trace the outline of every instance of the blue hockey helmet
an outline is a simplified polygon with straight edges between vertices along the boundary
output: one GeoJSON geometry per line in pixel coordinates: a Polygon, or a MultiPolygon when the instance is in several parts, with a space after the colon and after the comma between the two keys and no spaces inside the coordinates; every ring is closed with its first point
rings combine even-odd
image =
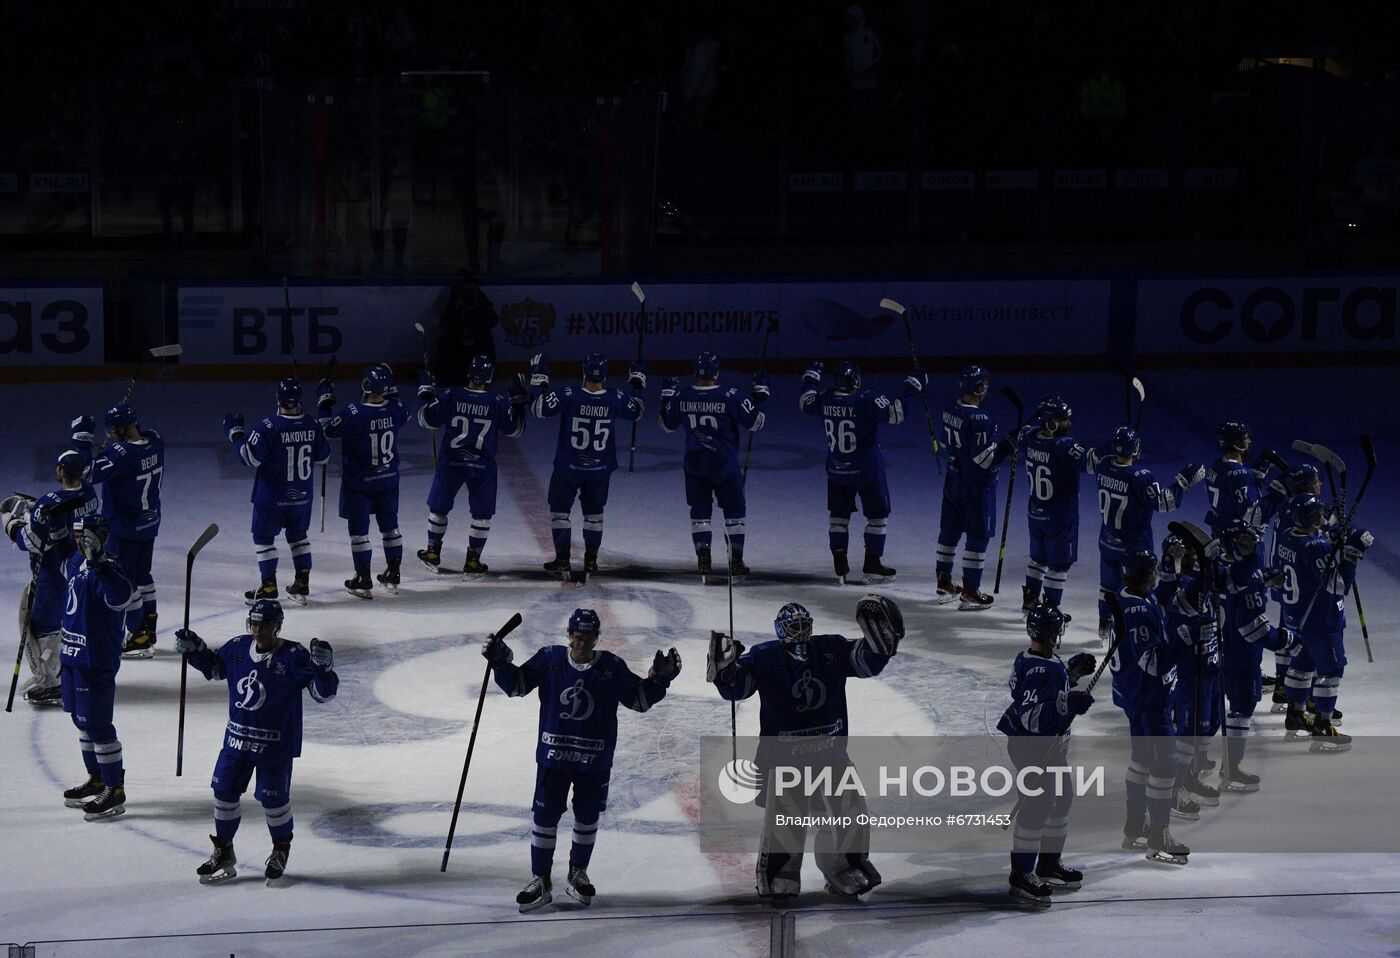
{"type": "Polygon", "coordinates": [[[1220,539],[1222,545],[1233,557],[1242,558],[1254,554],[1263,536],[1263,530],[1242,517],[1238,517],[1229,521],[1221,532],[1220,539]]]}
{"type": "Polygon", "coordinates": [[[1294,495],[1313,494],[1320,492],[1321,486],[1321,474],[1318,468],[1310,463],[1302,463],[1289,471],[1286,479],[1289,492],[1294,495]]]}
{"type": "Polygon", "coordinates": [[[850,360],[843,360],[837,365],[834,373],[836,388],[846,392],[856,392],[861,386],[861,374],[858,365],[850,360]]]}
{"type": "Polygon", "coordinates": [[[294,378],[280,379],[277,385],[277,402],[279,408],[300,410],[302,402],[302,387],[298,379],[294,378]]]}
{"type": "Polygon", "coordinates": [[[361,389],[365,394],[374,395],[382,395],[393,386],[395,382],[392,372],[386,363],[377,363],[366,368],[362,376],[361,389]]]}
{"type": "Polygon", "coordinates": [[[1124,581],[1130,584],[1150,587],[1157,574],[1159,566],[1157,557],[1153,552],[1145,550],[1139,550],[1127,554],[1122,561],[1121,570],[1124,581]]]}
{"type": "Polygon", "coordinates": [[[1141,440],[1136,430],[1130,426],[1124,425],[1116,428],[1111,437],[1108,444],[1110,452],[1114,457],[1129,458],[1137,458],[1141,453],[1141,440]]]}
{"type": "Polygon", "coordinates": [[[600,352],[590,352],[582,362],[584,381],[602,382],[606,379],[608,371],[608,359],[600,352]]]}
{"type": "Polygon", "coordinates": [[[990,377],[986,368],[976,363],[962,368],[959,374],[959,386],[962,395],[974,394],[985,389],[989,385],[990,377]]]}
{"type": "Polygon", "coordinates": [[[86,531],[91,531],[104,540],[110,535],[110,526],[107,518],[96,512],[74,518],[72,526],[72,532],[74,536],[79,536],[86,531]]]}
{"type": "MultiPolygon", "coordinates": [[[[472,357],[468,370],[468,381],[486,384],[491,383],[494,378],[495,363],[489,356],[483,354],[472,357]]],[[[602,375],[596,378],[600,380],[606,376],[606,359],[603,363],[602,375]]],[[[585,361],[585,379],[595,378],[589,375],[587,361],[585,361]]]]}
{"type": "Polygon", "coordinates": [[[1037,408],[1037,414],[1043,423],[1052,424],[1071,419],[1073,414],[1070,405],[1058,394],[1051,393],[1042,398],[1037,408]]]}
{"type": "Polygon", "coordinates": [[[129,403],[122,401],[109,408],[104,415],[104,424],[107,430],[114,434],[124,430],[137,422],[136,414],[129,403]]]}
{"type": "Polygon", "coordinates": [[[1034,606],[1029,610],[1026,621],[1026,630],[1031,641],[1041,643],[1052,649],[1057,647],[1064,631],[1066,622],[1064,613],[1057,607],[1043,604],[1034,606]]]}
{"type": "Polygon", "coordinates": [[[252,632],[255,625],[262,624],[270,625],[273,629],[275,634],[279,633],[284,621],[284,613],[281,605],[276,599],[266,598],[260,598],[253,603],[249,610],[247,618],[247,631],[252,632]]]}
{"type": "Polygon", "coordinates": [[[1325,510],[1324,504],[1318,496],[1310,494],[1302,494],[1294,497],[1289,504],[1289,508],[1295,519],[1296,526],[1300,528],[1310,528],[1322,525],[1325,510]]]}
{"type": "Polygon", "coordinates": [[[697,357],[694,365],[696,379],[716,379],[720,368],[720,360],[717,354],[710,350],[704,350],[697,357]]]}
{"type": "Polygon", "coordinates": [[[805,607],[794,602],[785,605],[780,609],[774,621],[775,635],[787,650],[799,658],[805,658],[807,653],[807,644],[812,634],[813,618],[805,607]]]}
{"type": "Polygon", "coordinates": [[[76,451],[70,449],[63,452],[57,457],[56,464],[59,471],[67,478],[71,480],[81,478],[87,468],[87,463],[82,455],[76,451]]]}
{"type": "Polygon", "coordinates": [[[572,613],[568,621],[567,630],[571,634],[576,632],[586,634],[591,634],[596,640],[601,628],[600,618],[595,610],[579,608],[572,613]]]}
{"type": "Polygon", "coordinates": [[[1247,424],[1239,421],[1228,421],[1219,425],[1217,429],[1217,438],[1220,448],[1227,452],[1248,450],[1251,432],[1247,424]]]}

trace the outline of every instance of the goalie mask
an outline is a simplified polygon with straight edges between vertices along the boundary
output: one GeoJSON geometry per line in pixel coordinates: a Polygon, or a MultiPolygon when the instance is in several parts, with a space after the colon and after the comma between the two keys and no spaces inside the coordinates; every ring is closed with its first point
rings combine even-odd
{"type": "Polygon", "coordinates": [[[878,655],[893,656],[905,633],[901,612],[893,600],[885,596],[874,594],[867,594],[857,603],[856,618],[867,643],[878,655]]]}
{"type": "Polygon", "coordinates": [[[797,603],[788,603],[782,607],[774,621],[775,634],[786,650],[797,658],[802,659],[806,658],[809,643],[812,633],[813,618],[805,607],[797,603]]]}

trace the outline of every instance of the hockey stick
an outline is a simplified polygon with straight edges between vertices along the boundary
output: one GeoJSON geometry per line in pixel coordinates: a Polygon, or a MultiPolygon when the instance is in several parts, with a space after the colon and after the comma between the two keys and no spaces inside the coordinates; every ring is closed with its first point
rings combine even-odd
{"type": "Polygon", "coordinates": [[[284,302],[287,319],[287,327],[289,335],[289,341],[291,348],[291,360],[293,367],[293,378],[299,382],[300,378],[295,346],[295,339],[290,302],[288,279],[286,275],[283,276],[284,302]]]}
{"type": "MultiPolygon", "coordinates": [[[[922,369],[906,309],[903,305],[889,298],[882,298],[879,307],[894,313],[902,318],[915,374],[922,380],[922,369]]],[[[939,445],[933,420],[925,392],[922,388],[919,393],[927,425],[938,475],[944,474],[939,445]]]]}
{"type": "MultiPolygon", "coordinates": [[[[34,560],[30,590],[26,601],[25,624],[21,631],[18,649],[5,708],[6,713],[12,712],[25,645],[26,638],[32,629],[32,612],[37,583],[44,556],[48,550],[46,541],[34,560]]],[[[75,511],[82,503],[82,497],[74,497],[60,503],[51,510],[45,510],[46,515],[56,517],[63,516],[75,511]]]]}
{"type": "MultiPolygon", "coordinates": [[[[327,483],[329,460],[322,464],[321,472],[320,495],[320,516],[319,529],[320,533],[325,533],[325,516],[327,483]]],[[[331,380],[337,361],[337,357],[334,353],[325,365],[322,380],[331,380]]]]}
{"type": "MultiPolygon", "coordinates": [[[[646,296],[639,283],[634,281],[630,289],[639,302],[637,346],[637,356],[636,361],[639,366],[642,362],[644,357],[643,348],[644,336],[646,325],[646,296]]],[[[634,470],[634,464],[637,441],[637,426],[638,420],[634,419],[631,424],[631,431],[629,448],[628,471],[630,475],[634,470]]]]}
{"type": "MultiPolygon", "coordinates": [[[[1345,513],[1347,506],[1347,471],[1344,461],[1328,448],[1319,444],[1312,444],[1312,454],[1325,463],[1330,488],[1339,513],[1345,513]],[[1340,479],[1340,494],[1333,474],[1334,466],[1340,479]]],[[[1359,583],[1354,580],[1352,586],[1352,592],[1369,664],[1375,662],[1369,639],[1369,630],[1366,624],[1362,602],[1359,592],[1359,583]]],[[[1370,455],[1374,456],[1374,449],[1368,437],[1362,437],[1363,447],[1370,446],[1370,455]]]]}
{"type": "MultiPolygon", "coordinates": [[[[421,322],[415,322],[414,327],[423,336],[423,369],[431,375],[428,350],[428,339],[426,331],[421,322]]],[[[437,428],[431,428],[431,447],[433,467],[436,472],[438,462],[437,428]]]]}
{"type": "MultiPolygon", "coordinates": [[[[193,566],[197,555],[219,532],[219,525],[211,523],[187,551],[183,629],[188,631],[190,624],[191,588],[193,566]]],[[[182,653],[178,710],[176,777],[182,776],[188,658],[187,654],[182,653]]]]}
{"type": "Polygon", "coordinates": [[[1143,411],[1145,405],[1146,393],[1145,386],[1141,380],[1133,375],[1130,379],[1130,387],[1138,395],[1138,403],[1137,412],[1134,424],[1136,430],[1140,431],[1143,411]]]}
{"type": "MultiPolygon", "coordinates": [[[[483,709],[486,692],[491,676],[492,664],[488,661],[483,679],[463,768],[441,864],[440,871],[445,872],[447,867],[468,773],[483,709]]],[[[522,616],[516,612],[495,634],[496,638],[502,640],[521,624],[522,616]]]]}
{"type": "Polygon", "coordinates": [[[142,369],[147,358],[163,358],[182,355],[183,350],[182,346],[178,344],[170,344],[151,348],[140,355],[136,368],[123,394],[122,401],[124,403],[129,401],[142,369]]]}
{"type": "MultiPolygon", "coordinates": [[[[729,622],[729,633],[731,641],[735,641],[734,626],[733,575],[733,550],[729,532],[727,527],[724,532],[728,556],[727,571],[729,622]]],[[[737,762],[737,702],[731,698],[731,759],[737,762]]]]}
{"type": "MultiPolygon", "coordinates": [[[[1008,535],[1009,521],[1016,474],[1017,451],[1014,447],[1010,460],[1011,466],[1007,486],[1007,492],[1004,510],[1000,543],[994,586],[994,594],[999,594],[999,588],[1002,576],[1006,543],[1008,535]]],[[[1024,406],[1018,394],[1009,385],[1001,389],[1002,394],[1012,405],[1016,412],[1016,425],[1013,434],[1019,439],[1024,419],[1024,406]]]]}
{"type": "Polygon", "coordinates": [[[1361,434],[1360,441],[1367,465],[1361,486],[1344,516],[1332,549],[1327,560],[1322,577],[1302,615],[1296,622],[1295,631],[1300,630],[1307,621],[1318,598],[1335,572],[1338,554],[1343,547],[1351,529],[1354,516],[1365,494],[1374,475],[1377,463],[1373,442],[1368,434],[1361,434]]]}
{"type": "Polygon", "coordinates": [[[1276,467],[1279,471],[1285,475],[1290,471],[1291,467],[1277,452],[1271,449],[1266,449],[1260,453],[1255,463],[1263,462],[1276,467]]]}
{"type": "MultiPolygon", "coordinates": [[[[770,335],[775,329],[777,322],[777,318],[770,318],[765,330],[758,372],[761,376],[765,370],[770,335]]],[[[754,431],[750,431],[748,436],[742,474],[741,484],[746,482],[755,435],[754,431]]]]}

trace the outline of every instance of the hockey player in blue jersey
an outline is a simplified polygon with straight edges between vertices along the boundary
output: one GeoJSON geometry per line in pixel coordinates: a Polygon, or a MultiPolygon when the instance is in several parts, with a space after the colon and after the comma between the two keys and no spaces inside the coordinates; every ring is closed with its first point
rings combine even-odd
{"type": "MultiPolygon", "coordinates": [[[[1093,654],[1077,653],[1065,664],[1056,653],[1068,620],[1058,607],[1049,604],[1030,607],[1025,624],[1031,647],[1017,655],[1008,684],[1012,700],[996,727],[1006,735],[1008,754],[1016,769],[1068,765],[1069,727],[1074,717],[1085,713],[1095,701],[1089,692],[1076,690],[1074,685],[1097,668],[1093,654]]],[[[1026,777],[1027,792],[1042,791],[1039,795],[1028,794],[1021,800],[1015,821],[1009,881],[1012,895],[1042,905],[1050,905],[1052,887],[1079,889],[1083,879],[1082,871],[1064,865],[1061,858],[1068,831],[1068,818],[1073,799],[1072,790],[1058,795],[1039,773],[1026,777]]]]}
{"type": "Polygon", "coordinates": [[[31,677],[24,690],[24,700],[35,706],[60,704],[61,619],[65,603],[64,564],[75,550],[72,532],[75,520],[98,513],[99,503],[93,487],[83,478],[87,462],[77,450],[68,449],[57,458],[54,475],[61,487],[34,500],[18,494],[7,497],[0,505],[6,535],[28,558],[33,576],[18,604],[21,640],[31,677]]]}
{"type": "Polygon", "coordinates": [[[193,630],[177,629],[175,648],[208,679],[228,682],[229,717],[211,783],[214,800],[213,854],[196,870],[201,884],[216,884],[237,876],[233,840],[241,821],[241,798],[256,772],[255,798],[261,803],[274,847],[265,864],[265,877],[270,885],[280,880],[286,868],[293,835],[291,792],[293,760],[301,755],[303,724],[303,689],[319,704],[335,697],[340,679],[333,669],[333,652],[329,643],[313,638],[308,648],[279,636],[285,615],[276,599],[257,599],[248,612],[247,633],[231,638],[215,652],[193,630]]]}
{"type": "Polygon", "coordinates": [[[994,599],[980,590],[988,543],[995,531],[998,466],[1015,451],[1015,436],[996,437],[997,427],[993,418],[981,408],[991,380],[985,367],[970,364],[959,373],[959,397],[949,404],[941,416],[948,463],[943,489],[936,557],[936,600],[940,605],[959,599],[959,610],[972,611],[990,608],[994,599]],[[952,574],[958,543],[965,536],[961,587],[953,585],[952,574]]]}
{"type": "Polygon", "coordinates": [[[1141,441],[1135,429],[1121,425],[1114,431],[1107,448],[1108,458],[1098,460],[1095,467],[1099,508],[1102,522],[1098,541],[1100,556],[1099,634],[1101,642],[1107,641],[1110,622],[1105,595],[1121,589],[1121,568],[1129,553],[1154,550],[1156,544],[1152,527],[1153,512],[1173,512],[1180,504],[1182,496],[1204,477],[1204,467],[1194,463],[1183,466],[1171,485],[1163,487],[1155,480],[1151,471],[1136,463],[1141,454],[1141,441]]]}
{"type": "Polygon", "coordinates": [[[1045,604],[1056,607],[1061,603],[1069,571],[1077,559],[1079,520],[1079,482],[1081,473],[1093,474],[1097,456],[1068,435],[1073,415],[1070,405],[1058,395],[1052,394],[1042,399],[1037,410],[1038,423],[1032,423],[1023,430],[1021,446],[1029,488],[1027,504],[1030,549],[1022,605],[1023,616],[1043,598],[1045,604]]]}
{"type": "Polygon", "coordinates": [[[1242,461],[1252,445],[1252,437],[1248,425],[1237,421],[1227,421],[1217,428],[1217,439],[1222,455],[1206,472],[1205,479],[1209,506],[1204,520],[1212,535],[1218,537],[1221,531],[1234,519],[1242,518],[1252,523],[1261,522],[1262,514],[1254,470],[1242,461]]]}
{"type": "Polygon", "coordinates": [[[571,790],[574,825],[566,888],[567,895],[587,907],[597,893],[587,873],[596,838],[599,817],[605,809],[617,734],[617,712],[619,705],[643,714],[663,699],[682,666],[675,648],[664,653],[657,651],[646,679],[638,678],[618,655],[597,649],[601,623],[595,610],[576,609],[567,622],[568,645],[549,645],[538,650],[523,665],[513,665],[513,652],[504,641],[491,634],[482,648],[498,686],[510,697],[523,697],[537,690],[540,703],[530,858],[532,878],[516,898],[521,913],[534,911],[553,901],[551,876],[558,826],[571,790]]]}
{"type": "Polygon", "coordinates": [[[1349,748],[1351,739],[1337,731],[1332,717],[1347,662],[1343,638],[1346,623],[1345,598],[1354,583],[1357,566],[1374,540],[1370,532],[1356,528],[1330,535],[1324,531],[1324,505],[1316,496],[1301,496],[1289,505],[1296,523],[1279,540],[1276,550],[1279,569],[1283,574],[1282,598],[1286,618],[1301,649],[1294,657],[1286,677],[1288,711],[1285,726],[1290,735],[1311,735],[1313,751],[1337,751],[1349,748]],[[1310,717],[1304,709],[1310,693],[1316,710],[1310,717]]]}
{"type": "Polygon", "coordinates": [[[77,728],[88,781],[64,792],[65,806],[82,808],[88,822],[118,816],[125,811],[123,751],[113,723],[116,674],[120,667],[126,612],[140,608],[140,592],[124,574],[115,559],[104,552],[110,533],[107,520],[97,513],[75,518],[72,534],[76,549],[64,560],[63,573],[66,579],[66,601],[62,614],[62,703],[77,728]]]}
{"type": "Polygon", "coordinates": [[[627,374],[632,394],[605,387],[609,361],[596,351],[584,358],[582,386],[551,387],[542,354],[536,354],[531,361],[532,412],[537,418],[560,417],[560,425],[548,495],[555,558],[543,566],[548,571],[567,575],[571,568],[571,513],[575,499],[579,500],[583,519],[584,573],[596,572],[611,475],[617,467],[616,445],[619,422],[634,422],[645,413],[641,393],[646,383],[645,369],[634,363],[627,374]]]}
{"type": "Polygon", "coordinates": [[[386,569],[376,578],[391,594],[398,591],[403,548],[398,519],[400,466],[398,436],[409,415],[396,394],[394,376],[387,365],[377,364],[365,368],[361,381],[361,400],[346,404],[338,413],[334,413],[335,396],[332,381],[324,378],[318,385],[318,422],[327,439],[341,439],[342,465],[338,514],[347,521],[355,577],[344,582],[347,592],[360,598],[372,598],[370,520],[372,514],[380,531],[386,569]]]}
{"type": "MultiPolygon", "coordinates": [[[[812,362],[803,375],[804,388],[799,398],[799,407],[805,414],[822,417],[827,443],[827,504],[830,517],[829,540],[837,580],[844,583],[850,571],[848,553],[850,520],[859,496],[866,523],[864,535],[865,557],[862,571],[868,583],[893,579],[895,570],[884,565],[883,558],[891,502],[877,429],[882,421],[894,426],[904,422],[905,412],[902,397],[893,397],[873,389],[862,389],[859,366],[846,359],[836,366],[834,387],[821,390],[823,363],[812,362]]],[[[906,395],[918,395],[926,384],[923,374],[905,378],[906,395]]]]}
{"type": "Polygon", "coordinates": [[[831,799],[774,791],[773,764],[785,764],[792,757],[783,743],[799,738],[822,743],[802,747],[802,753],[825,766],[848,764],[844,749],[849,730],[845,688],[847,679],[879,676],[896,653],[905,632],[901,612],[890,598],[869,594],[858,601],[856,617],[863,637],[853,640],[839,634],[813,634],[813,618],[803,606],[791,602],[781,608],[774,622],[776,638],[745,650],[742,644],[722,633],[712,633],[707,674],[724,700],[742,701],[757,693],[760,700],[760,745],[756,761],[764,777],[765,827],[756,866],[757,895],[775,902],[789,900],[800,893],[800,877],[806,837],[802,824],[777,824],[780,815],[799,820],[809,812],[846,819],[847,824],[823,830],[816,838],[816,859],[829,891],[848,899],[863,895],[881,883],[881,875],[869,859],[869,827],[853,821],[865,810],[862,802],[822,811],[815,806],[831,799]]]}
{"type": "Polygon", "coordinates": [[[305,604],[309,595],[309,576],[312,566],[312,553],[308,536],[315,490],[314,467],[328,461],[331,449],[317,421],[302,410],[302,387],[296,379],[282,379],[277,386],[278,412],[246,430],[242,413],[228,413],[222,426],[242,462],[257,471],[250,499],[253,505],[252,532],[261,579],[259,588],[245,592],[245,600],[250,604],[258,598],[278,598],[276,534],[283,531],[292,557],[295,579],[286,592],[296,603],[305,604]]]}
{"type": "Polygon", "coordinates": [[[1120,575],[1125,586],[1116,594],[1123,613],[1124,634],[1110,660],[1113,701],[1127,716],[1131,738],[1131,762],[1126,774],[1127,810],[1123,847],[1130,849],[1147,848],[1149,859],[1174,864],[1186,864],[1189,848],[1174,839],[1169,829],[1176,773],[1174,735],[1170,703],[1177,680],[1177,669],[1170,661],[1173,651],[1165,628],[1164,613],[1157,596],[1159,569],[1155,552],[1134,550],[1126,556],[1120,575]]]}
{"type": "Polygon", "coordinates": [[[86,415],[74,421],[72,440],[77,450],[90,460],[89,481],[103,486],[102,511],[112,530],[108,552],[118,561],[124,573],[141,591],[142,606],[128,615],[126,625],[127,638],[122,652],[128,658],[151,658],[156,640],[157,611],[156,590],[152,574],[153,549],[161,521],[161,491],[164,467],[164,440],[156,430],[142,429],[130,404],[122,401],[106,411],[103,422],[111,441],[91,459],[94,421],[86,415]]]}
{"type": "Polygon", "coordinates": [[[441,572],[441,550],[448,522],[459,488],[466,485],[470,518],[468,546],[462,573],[469,578],[479,578],[489,570],[481,560],[496,508],[497,492],[497,446],[500,437],[517,438],[525,431],[528,396],[522,373],[509,382],[508,397],[489,391],[494,374],[494,362],[483,354],[470,360],[466,387],[438,388],[426,371],[420,375],[419,398],[425,402],[418,412],[418,423],[429,430],[442,429],[436,467],[427,502],[429,512],[426,548],[417,552],[419,560],[433,572],[441,572]]]}
{"type": "MultiPolygon", "coordinates": [[[[1274,532],[1268,560],[1271,570],[1278,570],[1277,544],[1280,538],[1296,525],[1296,519],[1290,506],[1300,496],[1321,496],[1322,488],[1321,472],[1313,464],[1304,462],[1291,469],[1285,478],[1285,487],[1280,490],[1271,485],[1270,490],[1277,503],[1270,513],[1274,532]]],[[[1271,589],[1271,597],[1280,604],[1279,642],[1275,655],[1275,676],[1271,699],[1271,712],[1282,713],[1287,711],[1286,674],[1298,649],[1291,626],[1287,619],[1289,608],[1281,603],[1282,593],[1278,586],[1271,589]]],[[[1324,511],[1324,527],[1329,526],[1337,520],[1335,516],[1324,511]]],[[[1334,714],[1334,720],[1340,720],[1340,712],[1334,714]]]]}
{"type": "Polygon", "coordinates": [[[711,575],[712,513],[716,500],[725,516],[725,532],[729,547],[729,567],[734,577],[747,576],[750,571],[743,561],[746,536],[746,504],[743,473],[737,456],[741,430],[756,432],[762,428],[766,417],[761,409],[771,393],[764,374],[756,374],[746,396],[738,387],[722,387],[718,382],[720,359],[713,351],[701,351],[695,363],[695,383],[681,388],[677,377],[669,377],[663,385],[658,421],[664,432],[685,429],[685,450],[682,462],[687,503],[690,509],[692,539],[701,578],[711,575]]]}

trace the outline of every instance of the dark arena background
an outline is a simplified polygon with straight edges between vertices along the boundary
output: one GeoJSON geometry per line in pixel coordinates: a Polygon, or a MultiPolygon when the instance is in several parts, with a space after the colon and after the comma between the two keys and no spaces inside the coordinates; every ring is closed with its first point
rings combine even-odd
{"type": "MultiPolygon", "coordinates": [[[[1400,847],[1390,794],[1356,769],[1393,770],[1400,658],[1397,287],[1400,283],[1400,16],[1393,3],[919,0],[639,3],[217,0],[184,4],[0,3],[0,381],[3,385],[3,648],[17,653],[12,709],[0,716],[0,952],[15,956],[430,955],[1393,955],[1400,946],[1400,847]],[[752,759],[761,709],[827,709],[841,735],[953,741],[1006,765],[1012,666],[1029,645],[1022,587],[1039,593],[1063,575],[1061,658],[1088,651],[1105,669],[1073,736],[1129,739],[1129,715],[1113,700],[1131,672],[1173,686],[1173,712],[1154,733],[1177,736],[1170,834],[1195,852],[1173,864],[1120,844],[1122,804],[1100,800],[1069,816],[1063,864],[1084,872],[1078,889],[1011,874],[1008,856],[1034,814],[1002,830],[1015,796],[966,805],[986,822],[907,844],[876,837],[878,886],[845,896],[810,853],[791,896],[755,894],[760,831],[733,847],[713,839],[716,788],[701,747],[752,759]],[[1050,472],[1027,456],[1047,394],[1067,402],[1078,451],[1102,468],[1130,424],[1154,478],[1145,546],[1160,557],[1170,521],[1211,527],[1232,457],[1259,536],[1270,643],[1293,615],[1323,663],[1286,673],[1264,649],[1257,709],[1206,667],[1243,652],[1225,552],[1193,543],[1203,604],[1187,634],[1159,628],[1160,661],[1110,615],[1101,631],[1101,527],[1122,517],[1117,488],[1078,459],[1051,561],[1028,511],[1050,492],[1050,472]],[[682,669],[645,715],[622,711],[583,904],[568,871],[598,783],[578,781],[559,825],[550,904],[517,902],[553,832],[538,820],[536,751],[594,747],[556,727],[578,719],[587,671],[556,664],[538,696],[507,698],[508,665],[483,687],[483,643],[517,612],[513,665],[568,641],[577,608],[597,610],[598,647],[643,677],[674,647],[682,669]],[[303,739],[287,793],[266,765],[242,795],[237,877],[205,885],[196,872],[241,811],[227,765],[264,703],[255,654],[230,653],[228,682],[175,633],[187,627],[214,650],[251,629],[244,593],[266,588],[272,522],[283,644],[259,669],[304,668],[303,725],[266,734],[303,739]],[[748,649],[770,640],[787,602],[853,647],[844,705],[774,681],[731,710],[706,668],[732,637],[748,649]],[[1294,472],[1311,463],[1321,478],[1315,567],[1287,570],[1294,472]],[[894,601],[904,618],[897,654],[869,678],[856,603],[870,591],[894,601]],[[799,405],[807,386],[835,390],[849,361],[873,395],[862,418],[799,405]],[[847,528],[829,464],[860,460],[864,486],[847,528]],[[607,408],[578,403],[591,354],[606,360],[607,408]],[[938,589],[940,543],[986,521],[990,541],[955,542],[948,588],[938,589]],[[1259,791],[1223,788],[1240,741],[1259,791]],[[282,876],[265,873],[277,829],[296,816],[282,876]],[[718,390],[692,392],[701,353],[718,357],[718,390]],[[695,545],[709,541],[711,568],[703,582],[695,545]]],[[[1132,802],[1134,770],[1113,765],[1107,780],[1132,802]]],[[[1082,701],[1090,673],[1047,708],[1082,701]]]]}

